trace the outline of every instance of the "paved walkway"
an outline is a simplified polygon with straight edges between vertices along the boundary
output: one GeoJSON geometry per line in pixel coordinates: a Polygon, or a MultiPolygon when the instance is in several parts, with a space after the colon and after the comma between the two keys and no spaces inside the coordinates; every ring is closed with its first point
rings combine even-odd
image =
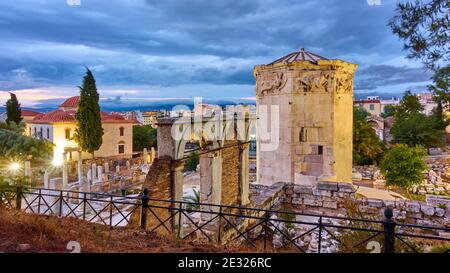
{"type": "Polygon", "coordinates": [[[386,200],[390,200],[394,201],[400,199],[404,199],[404,200],[409,199],[397,193],[392,191],[386,190],[377,189],[368,187],[358,186],[357,189],[356,193],[357,193],[367,198],[379,199],[386,200]]]}

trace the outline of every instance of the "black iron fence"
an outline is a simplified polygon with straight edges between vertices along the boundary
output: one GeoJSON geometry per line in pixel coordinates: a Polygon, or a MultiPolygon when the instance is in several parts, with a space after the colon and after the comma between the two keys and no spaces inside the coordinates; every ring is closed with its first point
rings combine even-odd
{"type": "Polygon", "coordinates": [[[393,220],[393,213],[391,209],[385,209],[385,220],[361,219],[301,213],[290,211],[284,211],[220,205],[156,199],[149,197],[146,189],[140,194],[129,196],[34,188],[18,187],[0,190],[0,207],[23,210],[29,213],[51,215],[62,217],[74,217],[87,221],[103,224],[112,227],[134,226],[152,232],[172,235],[182,239],[202,241],[224,245],[233,245],[256,251],[320,252],[439,252],[448,253],[450,249],[450,229],[443,227],[413,225],[398,223],[393,220]]]}

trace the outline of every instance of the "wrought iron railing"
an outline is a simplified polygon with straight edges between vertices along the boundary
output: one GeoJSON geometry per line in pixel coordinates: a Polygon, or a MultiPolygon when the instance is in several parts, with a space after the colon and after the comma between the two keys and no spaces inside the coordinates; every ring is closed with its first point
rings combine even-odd
{"type": "Polygon", "coordinates": [[[247,247],[248,250],[260,251],[339,252],[408,252],[437,251],[446,253],[450,252],[450,229],[444,227],[412,225],[394,222],[391,209],[386,209],[384,221],[300,213],[295,212],[201,203],[194,206],[191,202],[153,199],[149,197],[146,189],[139,195],[129,196],[34,188],[19,187],[0,190],[0,206],[12,209],[21,209],[28,213],[52,215],[59,217],[74,217],[87,221],[106,225],[112,228],[131,225],[148,231],[173,235],[181,239],[205,241],[223,245],[233,244],[247,247]]]}

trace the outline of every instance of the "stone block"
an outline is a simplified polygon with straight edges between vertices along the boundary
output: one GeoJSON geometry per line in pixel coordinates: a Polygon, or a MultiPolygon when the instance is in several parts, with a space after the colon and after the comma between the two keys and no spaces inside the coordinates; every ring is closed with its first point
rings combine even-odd
{"type": "Polygon", "coordinates": [[[338,183],[336,182],[322,181],[318,181],[320,182],[317,182],[316,188],[320,190],[337,191],[338,189],[338,183]]]}
{"type": "Polygon", "coordinates": [[[344,192],[351,193],[356,192],[356,190],[352,184],[348,183],[338,183],[338,189],[340,192],[344,192]]]}
{"type": "Polygon", "coordinates": [[[409,212],[417,213],[420,212],[420,204],[417,202],[411,201],[407,201],[406,204],[406,210],[409,212]]]}
{"type": "Polygon", "coordinates": [[[318,199],[306,198],[304,199],[303,200],[303,204],[309,206],[314,206],[319,207],[317,206],[322,206],[322,201],[318,199]]]}
{"type": "Polygon", "coordinates": [[[337,209],[338,207],[338,203],[335,201],[325,201],[323,202],[323,206],[324,208],[328,208],[337,209]]]}
{"type": "Polygon", "coordinates": [[[435,209],[435,215],[439,217],[443,217],[445,214],[445,210],[441,208],[437,207],[435,209]]]}
{"type": "Polygon", "coordinates": [[[315,189],[314,188],[313,193],[316,196],[322,196],[331,197],[332,195],[332,191],[327,190],[315,189]]]}
{"type": "Polygon", "coordinates": [[[425,205],[421,205],[421,210],[425,215],[430,216],[434,215],[435,212],[435,208],[431,206],[425,205]]]}
{"type": "Polygon", "coordinates": [[[405,220],[407,215],[406,216],[406,211],[398,210],[400,209],[394,209],[393,212],[393,218],[396,220],[405,220]]]}
{"type": "Polygon", "coordinates": [[[386,207],[391,208],[395,208],[395,201],[389,200],[383,200],[386,207]]]}
{"type": "Polygon", "coordinates": [[[370,206],[374,207],[379,208],[383,207],[384,204],[382,200],[378,199],[368,199],[367,201],[369,206],[370,206]]]}
{"type": "Polygon", "coordinates": [[[313,192],[313,188],[312,186],[302,185],[294,185],[294,187],[293,189],[296,194],[312,194],[313,192]]]}

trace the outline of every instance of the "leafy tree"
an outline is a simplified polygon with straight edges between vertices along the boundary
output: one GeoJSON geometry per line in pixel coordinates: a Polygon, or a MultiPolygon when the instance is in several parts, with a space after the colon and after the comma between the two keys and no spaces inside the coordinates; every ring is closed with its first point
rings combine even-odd
{"type": "Polygon", "coordinates": [[[80,99],[77,112],[76,113],[77,126],[74,137],[82,151],[90,152],[94,158],[94,152],[100,148],[102,144],[103,128],[102,128],[100,111],[99,100],[99,94],[98,94],[94,77],[91,71],[87,68],[86,74],[83,80],[83,85],[80,89],[80,99]]]}
{"type": "Polygon", "coordinates": [[[133,149],[136,151],[141,151],[145,148],[156,147],[157,143],[157,129],[153,128],[149,125],[134,125],[133,128],[133,149]]]}
{"type": "Polygon", "coordinates": [[[446,128],[450,123],[450,121],[444,113],[443,108],[442,102],[438,102],[436,107],[433,109],[431,114],[429,118],[430,120],[433,124],[434,129],[444,132],[446,128]]]}
{"type": "Polygon", "coordinates": [[[450,26],[449,22],[450,2],[447,0],[416,0],[413,2],[399,3],[396,10],[397,14],[390,20],[389,25],[394,34],[404,41],[404,49],[409,51],[408,58],[421,60],[426,67],[432,70],[438,69],[440,63],[448,63],[450,60],[450,26]]]}
{"type": "Polygon", "coordinates": [[[383,114],[382,112],[381,117],[386,118],[394,115],[395,111],[395,105],[387,105],[384,107],[383,114]]]}
{"type": "Polygon", "coordinates": [[[433,84],[428,86],[428,89],[432,92],[434,96],[433,97],[435,101],[439,104],[449,104],[450,102],[450,66],[446,66],[446,67],[439,69],[434,75],[432,79],[433,80],[433,84]]]}
{"type": "Polygon", "coordinates": [[[386,153],[380,165],[380,170],[386,179],[386,185],[391,186],[397,186],[409,190],[411,186],[421,183],[425,177],[423,173],[427,168],[424,158],[426,156],[426,152],[421,146],[409,147],[404,144],[397,144],[386,153]]]}
{"type": "Polygon", "coordinates": [[[399,105],[398,105],[394,108],[394,115],[396,119],[399,118],[403,118],[408,116],[411,114],[415,113],[419,113],[424,110],[424,109],[420,102],[418,97],[413,94],[409,90],[404,93],[402,100],[401,100],[399,105]]]}
{"type": "Polygon", "coordinates": [[[358,107],[354,107],[353,124],[353,160],[354,164],[360,165],[371,164],[379,160],[383,153],[384,147],[380,140],[375,131],[367,120],[369,113],[362,108],[358,107]]]}
{"type": "Polygon", "coordinates": [[[445,131],[443,130],[436,129],[436,126],[431,117],[427,117],[427,116],[421,113],[413,113],[408,116],[397,118],[396,119],[391,129],[391,133],[393,137],[393,143],[402,143],[411,146],[421,145],[427,147],[439,147],[443,145],[443,139],[445,131]]]}
{"type": "Polygon", "coordinates": [[[4,123],[0,122],[0,129],[2,129],[18,133],[22,134],[23,132],[24,127],[24,123],[22,122],[18,124],[14,123],[4,123]]]}
{"type": "Polygon", "coordinates": [[[199,156],[198,152],[193,152],[189,157],[187,161],[186,162],[186,166],[187,170],[194,171],[196,170],[197,166],[199,163],[199,156]]]}
{"type": "Polygon", "coordinates": [[[0,159],[7,160],[12,159],[23,159],[21,160],[30,159],[47,159],[52,155],[53,151],[53,144],[46,140],[35,139],[31,137],[25,136],[20,133],[2,129],[0,129],[0,143],[3,143],[0,146],[0,159]]]}
{"type": "Polygon", "coordinates": [[[10,124],[10,123],[14,122],[14,123],[18,124],[22,121],[21,108],[17,98],[15,94],[10,92],[10,98],[6,103],[6,110],[7,116],[6,123],[10,124]]]}
{"type": "Polygon", "coordinates": [[[442,120],[442,108],[435,109],[433,115],[429,117],[422,113],[423,107],[420,103],[418,97],[414,95],[410,91],[406,91],[399,105],[395,107],[394,113],[395,121],[390,131],[393,137],[393,143],[403,143],[412,146],[420,145],[428,148],[431,147],[439,147],[444,145],[445,127],[441,124],[445,124],[442,120]]]}

